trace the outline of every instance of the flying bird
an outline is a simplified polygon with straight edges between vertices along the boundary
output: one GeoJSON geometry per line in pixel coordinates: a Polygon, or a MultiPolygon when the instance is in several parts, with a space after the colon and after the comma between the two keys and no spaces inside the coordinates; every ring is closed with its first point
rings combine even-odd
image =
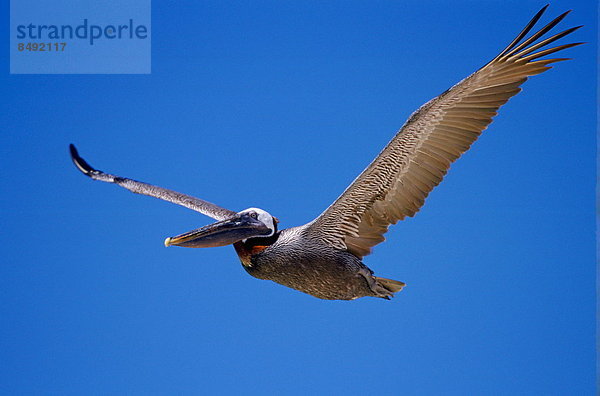
{"type": "Polygon", "coordinates": [[[508,46],[480,69],[422,106],[412,114],[395,136],[374,160],[323,213],[309,223],[301,226],[279,230],[277,218],[260,208],[250,208],[238,212],[225,209],[207,201],[153,185],[105,173],[90,166],[78,153],[74,146],[70,145],[71,158],[79,170],[92,179],[116,184],[138,194],[147,195],[177,204],[211,217],[217,222],[164,240],[166,245],[196,248],[233,245],[244,269],[255,278],[270,280],[322,299],[351,300],[366,296],[388,299],[406,285],[402,282],[376,276],[362,261],[374,246],[384,241],[384,235],[391,224],[416,214],[433,188],[439,184],[453,162],[462,155],[488,126],[500,107],[521,90],[520,86],[530,77],[550,69],[550,64],[569,58],[541,58],[583,43],[572,43],[550,47],[550,44],[580,28],[574,27],[544,38],[570,11],[565,12],[535,33],[527,37],[546,9],[546,4],[508,46]]]}

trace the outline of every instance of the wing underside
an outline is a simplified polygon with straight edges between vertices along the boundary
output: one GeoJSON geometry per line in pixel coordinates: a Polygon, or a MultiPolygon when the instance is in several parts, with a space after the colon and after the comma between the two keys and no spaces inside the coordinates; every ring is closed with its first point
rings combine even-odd
{"type": "Polygon", "coordinates": [[[412,216],[420,209],[431,190],[440,183],[452,163],[465,152],[492,121],[498,109],[521,90],[520,86],[531,76],[541,73],[551,68],[550,64],[567,59],[563,58],[539,59],[545,56],[583,43],[574,43],[548,47],[553,42],[577,30],[580,26],[568,29],[547,38],[541,38],[562,20],[569,12],[564,13],[530,36],[526,37],[548,6],[540,10],[521,32],[501,53],[483,67],[416,111],[379,155],[357,178],[335,202],[307,227],[308,236],[317,238],[336,248],[346,249],[359,257],[369,254],[373,246],[383,241],[388,227],[407,216],[412,216]]]}
{"type": "Polygon", "coordinates": [[[236,212],[231,211],[204,200],[164,188],[131,179],[105,173],[95,169],[88,164],[83,158],[79,156],[77,149],[71,143],[70,148],[70,153],[74,164],[83,174],[95,180],[116,184],[134,193],[149,196],[180,205],[218,220],[224,220],[232,217],[236,212]]]}

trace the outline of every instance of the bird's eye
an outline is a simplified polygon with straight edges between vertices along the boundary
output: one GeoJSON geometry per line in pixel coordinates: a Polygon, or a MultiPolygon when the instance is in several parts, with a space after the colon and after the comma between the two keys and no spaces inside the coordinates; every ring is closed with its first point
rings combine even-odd
{"type": "Polygon", "coordinates": [[[249,215],[251,218],[256,219],[257,217],[257,213],[255,212],[251,212],[249,215]]]}

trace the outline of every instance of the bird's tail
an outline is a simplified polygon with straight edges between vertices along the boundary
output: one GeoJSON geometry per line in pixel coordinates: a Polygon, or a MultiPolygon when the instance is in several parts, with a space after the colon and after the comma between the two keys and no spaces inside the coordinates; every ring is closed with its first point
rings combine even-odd
{"type": "Polygon", "coordinates": [[[400,291],[401,291],[406,284],[403,282],[389,279],[380,277],[374,276],[375,280],[382,286],[386,289],[393,293],[400,291]]]}

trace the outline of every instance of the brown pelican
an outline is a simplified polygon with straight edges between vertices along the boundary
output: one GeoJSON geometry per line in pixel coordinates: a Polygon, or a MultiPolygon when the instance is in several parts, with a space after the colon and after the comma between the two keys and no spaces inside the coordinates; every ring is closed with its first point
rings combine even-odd
{"type": "Polygon", "coordinates": [[[365,296],[372,296],[388,299],[404,287],[405,283],[376,276],[361,260],[374,246],[383,241],[389,226],[408,216],[413,216],[421,207],[430,191],[441,182],[452,162],[465,152],[490,123],[500,107],[520,91],[520,87],[529,77],[551,69],[549,65],[567,58],[539,59],[546,56],[582,43],[573,43],[547,48],[550,44],[578,29],[574,27],[538,41],[569,13],[563,13],[536,33],[526,37],[548,6],[544,6],[508,46],[483,67],[417,110],[375,159],[325,211],[310,223],[298,227],[278,230],[278,219],[262,209],[251,208],[235,212],[197,198],[134,180],[104,173],[93,168],[80,157],[74,146],[69,146],[72,160],[81,172],[93,179],[116,184],[133,192],[154,197],[180,205],[214,218],[217,222],[165,240],[165,246],[212,247],[233,244],[245,270],[254,277],[273,281],[319,298],[349,300],[365,296]]]}

